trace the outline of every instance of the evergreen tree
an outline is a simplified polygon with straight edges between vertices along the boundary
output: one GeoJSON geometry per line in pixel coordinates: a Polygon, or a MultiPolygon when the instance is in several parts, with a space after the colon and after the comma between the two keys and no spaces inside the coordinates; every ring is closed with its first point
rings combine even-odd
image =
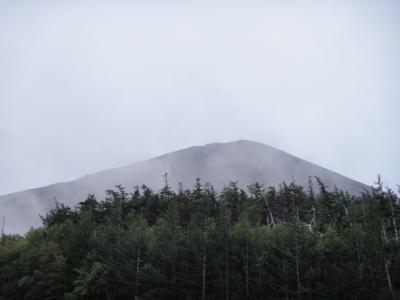
{"type": "Polygon", "coordinates": [[[266,188],[257,183],[249,186],[247,193],[239,188],[239,183],[230,183],[220,194],[208,183],[204,185],[197,179],[192,189],[173,191],[165,174],[163,187],[158,193],[146,186],[136,187],[129,195],[121,185],[108,191],[104,200],[98,201],[92,194],[72,208],[56,201],[55,206],[42,218],[43,226],[29,231],[25,236],[3,235],[0,241],[0,299],[237,299],[400,299],[400,246],[399,235],[400,207],[398,194],[384,187],[380,177],[374,186],[360,195],[352,195],[334,188],[328,188],[317,178],[318,189],[314,188],[311,179],[307,190],[293,183],[266,188]]]}

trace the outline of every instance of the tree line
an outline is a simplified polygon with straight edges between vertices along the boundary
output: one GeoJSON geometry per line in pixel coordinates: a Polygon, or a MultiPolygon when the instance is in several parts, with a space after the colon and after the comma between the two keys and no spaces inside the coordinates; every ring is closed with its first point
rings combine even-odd
{"type": "Polygon", "coordinates": [[[308,187],[283,183],[278,187],[264,187],[256,182],[243,191],[235,181],[230,183],[218,194],[209,183],[203,184],[199,178],[191,189],[172,190],[165,174],[165,186],[157,192],[146,186],[136,187],[131,194],[120,186],[108,191],[104,200],[98,201],[92,194],[73,208],[57,202],[54,208],[42,218],[43,226],[29,231],[24,236],[2,234],[0,242],[0,299],[244,299],[400,299],[400,246],[399,237],[400,205],[397,193],[384,188],[380,178],[374,186],[360,195],[352,195],[337,189],[329,189],[317,178],[310,179],[308,187]]]}

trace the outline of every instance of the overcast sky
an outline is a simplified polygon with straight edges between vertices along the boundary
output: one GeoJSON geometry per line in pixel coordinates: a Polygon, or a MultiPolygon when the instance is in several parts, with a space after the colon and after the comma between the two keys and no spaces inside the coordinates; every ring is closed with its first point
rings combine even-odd
{"type": "Polygon", "coordinates": [[[379,173],[390,186],[395,187],[400,181],[400,1],[390,1],[208,1],[30,1],[0,0],[0,194],[69,180],[104,169],[120,166],[193,145],[247,139],[265,143],[370,185],[379,173]]]}

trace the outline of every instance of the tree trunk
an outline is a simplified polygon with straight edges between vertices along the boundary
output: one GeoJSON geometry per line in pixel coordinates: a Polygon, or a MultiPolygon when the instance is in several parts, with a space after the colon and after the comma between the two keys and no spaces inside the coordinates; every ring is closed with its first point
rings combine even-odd
{"type": "Polygon", "coordinates": [[[226,272],[225,276],[226,294],[226,300],[229,300],[229,265],[228,248],[228,242],[226,242],[226,259],[225,264],[226,272]]]}
{"type": "Polygon", "coordinates": [[[299,260],[297,256],[296,258],[296,275],[297,287],[298,299],[301,299],[301,289],[300,291],[301,285],[300,279],[299,264],[299,260]]]}
{"type": "Polygon", "coordinates": [[[358,238],[357,239],[356,243],[358,264],[359,270],[360,278],[361,282],[363,279],[362,264],[361,259],[360,248],[360,244],[358,238]]]}
{"type": "Polygon", "coordinates": [[[205,300],[206,294],[206,264],[207,260],[206,253],[206,245],[207,233],[205,228],[204,230],[204,236],[203,253],[203,260],[202,277],[202,299],[205,300]]]}
{"type": "Polygon", "coordinates": [[[285,262],[283,266],[283,270],[285,277],[285,286],[286,300],[289,300],[288,286],[287,277],[286,269],[286,265],[285,262]]]}
{"type": "Polygon", "coordinates": [[[389,199],[391,211],[393,225],[394,227],[395,238],[398,243],[399,239],[399,235],[398,234],[396,221],[393,207],[393,203],[392,203],[391,199],[389,199]]]}
{"type": "Polygon", "coordinates": [[[1,237],[0,239],[2,242],[4,234],[5,220],[5,216],[3,216],[2,228],[1,233],[1,237]]]}
{"type": "Polygon", "coordinates": [[[393,292],[391,278],[389,270],[389,264],[386,258],[384,257],[385,272],[386,272],[387,281],[390,291],[393,297],[393,292]]]}
{"type": "Polygon", "coordinates": [[[387,242],[388,240],[388,239],[386,231],[385,223],[383,223],[382,226],[382,238],[383,242],[387,242]]]}
{"type": "MultiPolygon", "coordinates": [[[[390,290],[392,297],[394,298],[392,286],[391,278],[389,270],[389,266],[390,262],[389,263],[385,256],[385,253],[383,253],[383,257],[384,261],[385,271],[387,279],[388,286],[390,290]]],[[[383,244],[384,247],[384,244],[387,240],[387,238],[384,223],[382,226],[382,231],[381,236],[383,244]]]]}
{"type": "Polygon", "coordinates": [[[274,218],[271,211],[269,207],[268,206],[268,211],[270,216],[273,227],[275,227],[275,223],[274,218]]]}
{"type": "Polygon", "coordinates": [[[295,253],[296,277],[297,289],[298,299],[300,300],[301,298],[301,285],[300,278],[299,261],[298,232],[299,215],[299,210],[296,204],[295,197],[293,197],[293,203],[295,222],[295,253]]]}
{"type": "Polygon", "coordinates": [[[135,298],[139,297],[138,296],[138,292],[139,278],[140,268],[141,252],[141,247],[139,247],[137,259],[136,269],[136,273],[135,288],[135,298]]]}
{"type": "Polygon", "coordinates": [[[226,253],[225,258],[225,286],[226,300],[229,300],[229,247],[228,243],[229,227],[228,210],[227,206],[225,211],[226,217],[226,234],[225,249],[226,253]]]}
{"type": "Polygon", "coordinates": [[[246,239],[246,262],[245,266],[246,282],[246,299],[250,298],[249,297],[249,261],[248,246],[248,242],[246,239]]]}
{"type": "Polygon", "coordinates": [[[295,249],[296,255],[295,259],[296,269],[296,277],[297,289],[298,299],[300,300],[301,298],[301,283],[300,279],[299,260],[299,255],[298,242],[297,223],[294,225],[296,226],[295,237],[295,249]]]}

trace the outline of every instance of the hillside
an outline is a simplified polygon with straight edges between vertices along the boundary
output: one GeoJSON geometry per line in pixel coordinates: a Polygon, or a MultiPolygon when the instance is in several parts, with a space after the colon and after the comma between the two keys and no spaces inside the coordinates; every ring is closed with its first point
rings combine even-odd
{"type": "Polygon", "coordinates": [[[292,182],[307,187],[309,176],[317,176],[330,188],[336,186],[351,193],[358,194],[364,189],[369,187],[361,183],[291,155],[275,148],[256,142],[240,140],[235,142],[225,143],[215,143],[202,146],[196,146],[166,154],[161,156],[122,167],[103,171],[85,176],[71,182],[59,183],[48,186],[0,196],[0,214],[6,216],[6,232],[24,232],[32,226],[37,227],[40,223],[39,214],[44,215],[54,204],[54,199],[72,206],[85,199],[89,193],[95,194],[98,199],[104,198],[106,189],[112,189],[115,185],[120,184],[131,191],[134,186],[145,184],[155,190],[160,189],[164,184],[162,175],[168,173],[169,184],[176,190],[181,182],[184,188],[190,188],[194,185],[196,178],[201,178],[202,182],[211,182],[217,191],[222,190],[225,185],[232,181],[238,181],[243,189],[250,184],[258,182],[266,186],[277,186],[283,182],[292,182]]]}

